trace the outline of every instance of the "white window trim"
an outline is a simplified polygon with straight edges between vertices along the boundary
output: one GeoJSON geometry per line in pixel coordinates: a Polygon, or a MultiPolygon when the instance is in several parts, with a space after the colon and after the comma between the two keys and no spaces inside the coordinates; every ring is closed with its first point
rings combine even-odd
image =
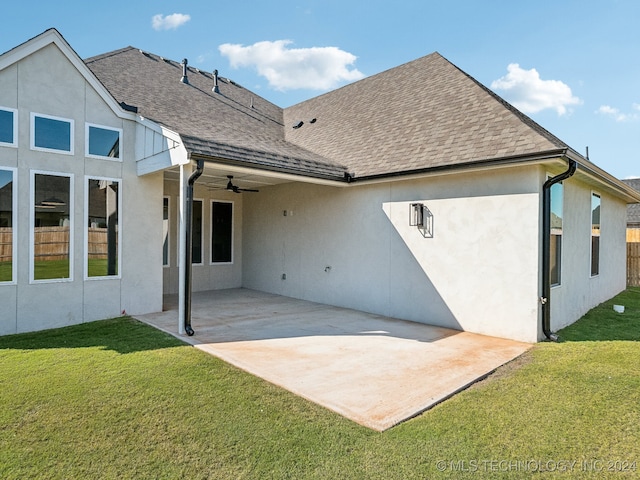
{"type": "MultiPolygon", "coordinates": [[[[599,192],[595,191],[591,191],[589,199],[589,213],[590,211],[589,230],[590,252],[589,259],[590,259],[589,266],[589,272],[590,278],[596,278],[600,276],[600,270],[601,262],[599,263],[598,268],[598,273],[594,275],[590,273],[593,271],[593,228],[593,213],[592,206],[593,196],[597,196],[600,200],[600,227],[598,237],[601,238],[602,226],[602,196],[599,192]]],[[[601,243],[599,247],[598,258],[600,258],[601,243]]]]}
{"type": "Polygon", "coordinates": [[[53,153],[67,155],[74,155],[74,120],[66,118],[32,112],[30,114],[30,149],[32,150],[53,153]],[[66,122],[70,124],[70,150],[68,151],[35,146],[35,117],[47,118],[48,119],[66,122]]]}
{"type": "Polygon", "coordinates": [[[199,266],[203,266],[205,263],[204,233],[205,215],[205,202],[203,198],[194,198],[193,201],[200,201],[202,204],[202,225],[200,238],[201,244],[201,262],[197,263],[192,263],[192,265],[199,266]]]}
{"type": "Polygon", "coordinates": [[[84,281],[122,279],[122,227],[121,223],[122,195],[122,180],[117,178],[103,177],[91,175],[85,175],[84,184],[84,261],[84,281]],[[89,213],[89,191],[88,184],[89,180],[110,181],[118,183],[118,238],[117,265],[118,275],[94,276],[89,276],[88,271],[88,231],[89,225],[88,221],[89,213]]]}
{"type": "Polygon", "coordinates": [[[85,125],[85,156],[88,158],[92,158],[113,161],[117,161],[122,162],[123,152],[123,129],[119,128],[96,124],[86,122],[85,125]],[[119,135],[119,157],[113,157],[90,154],[89,151],[90,144],[89,143],[89,137],[90,127],[98,128],[106,130],[116,131],[119,135]]]}
{"type": "Polygon", "coordinates": [[[73,282],[74,274],[74,217],[75,213],[74,202],[74,174],[39,170],[30,170],[30,208],[29,247],[29,284],[52,283],[64,283],[73,282]],[[70,178],[69,201],[69,233],[69,278],[46,279],[38,280],[34,278],[35,274],[34,265],[35,247],[34,243],[35,239],[35,176],[39,174],[64,177],[70,178]]]}
{"type": "Polygon", "coordinates": [[[18,148],[18,110],[13,108],[3,107],[0,106],[0,110],[4,111],[13,112],[13,141],[10,143],[0,141],[0,146],[7,147],[18,148]]]}
{"type": "MultiPolygon", "coordinates": [[[[163,215],[164,217],[164,199],[167,199],[167,220],[168,224],[167,229],[167,261],[166,265],[163,260],[163,268],[171,268],[171,197],[164,195],[163,198],[163,215]]],[[[164,222],[164,218],[162,217],[162,222],[164,222]]]]}
{"type": "Polygon", "coordinates": [[[230,200],[225,200],[211,199],[210,203],[209,216],[210,229],[209,230],[210,235],[209,238],[209,265],[213,266],[232,265],[234,264],[235,256],[235,250],[234,246],[235,240],[235,219],[236,211],[234,201],[230,200]],[[213,209],[213,203],[228,203],[232,205],[232,213],[231,236],[231,262],[213,262],[213,246],[212,242],[213,238],[213,223],[212,219],[213,209]]]}
{"type": "Polygon", "coordinates": [[[12,280],[8,281],[0,281],[0,285],[13,285],[17,284],[17,264],[18,244],[17,240],[18,234],[18,228],[17,224],[18,218],[17,199],[18,195],[17,186],[17,169],[12,167],[7,167],[1,166],[0,170],[3,170],[12,172],[13,183],[12,188],[12,263],[12,280]]]}
{"type": "MultiPolygon", "coordinates": [[[[558,184],[562,186],[562,219],[563,223],[562,227],[560,261],[560,271],[559,282],[555,284],[551,283],[549,288],[553,289],[562,287],[562,279],[564,268],[563,269],[564,257],[563,253],[564,247],[564,220],[565,200],[566,194],[565,196],[564,180],[553,185],[552,187],[558,184]]],[[[553,175],[547,172],[547,180],[553,177],[553,175]]],[[[551,208],[551,205],[548,207],[551,208]]],[[[551,196],[551,190],[550,193],[551,196]]]]}

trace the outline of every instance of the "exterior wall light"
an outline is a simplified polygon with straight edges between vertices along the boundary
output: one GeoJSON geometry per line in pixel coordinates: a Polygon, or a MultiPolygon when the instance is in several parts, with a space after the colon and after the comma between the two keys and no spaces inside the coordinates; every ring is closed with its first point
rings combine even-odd
{"type": "Polygon", "coordinates": [[[411,203],[410,206],[410,226],[423,227],[424,225],[424,204],[420,203],[411,203]]]}
{"type": "Polygon", "coordinates": [[[424,238],[433,238],[433,215],[429,209],[422,203],[410,203],[410,215],[409,222],[410,226],[415,226],[417,228],[424,238]]]}

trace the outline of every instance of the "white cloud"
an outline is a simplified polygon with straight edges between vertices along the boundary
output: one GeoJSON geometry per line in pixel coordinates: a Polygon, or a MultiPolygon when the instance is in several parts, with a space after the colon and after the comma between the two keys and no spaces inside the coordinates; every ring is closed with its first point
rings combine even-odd
{"type": "Polygon", "coordinates": [[[249,67],[255,68],[259,75],[267,79],[270,87],[282,91],[298,89],[328,90],[337,86],[342,82],[355,81],[365,76],[355,68],[348,68],[354,64],[357,57],[336,47],[286,48],[292,43],[289,39],[288,40],[264,41],[247,46],[239,44],[223,44],[218,47],[221,54],[229,59],[232,68],[249,67]]]}
{"type": "Polygon", "coordinates": [[[181,26],[188,22],[192,18],[187,14],[176,13],[165,16],[161,14],[154,15],[152,18],[152,25],[153,29],[158,31],[165,30],[176,29],[181,26]]]}
{"type": "Polygon", "coordinates": [[[546,109],[553,109],[560,115],[567,114],[569,106],[583,103],[579,98],[573,95],[570,87],[561,81],[557,80],[542,80],[535,67],[529,70],[522,69],[518,64],[509,64],[507,68],[508,74],[492,82],[491,89],[505,91],[504,97],[520,110],[525,113],[536,113],[546,109]]]}
{"type": "MultiPolygon", "coordinates": [[[[617,108],[612,107],[608,105],[601,105],[596,112],[596,113],[608,116],[612,118],[617,122],[623,122],[637,120],[640,118],[639,114],[635,113],[623,113],[617,108]]],[[[640,110],[640,104],[633,104],[633,108],[636,110],[640,110]]]]}

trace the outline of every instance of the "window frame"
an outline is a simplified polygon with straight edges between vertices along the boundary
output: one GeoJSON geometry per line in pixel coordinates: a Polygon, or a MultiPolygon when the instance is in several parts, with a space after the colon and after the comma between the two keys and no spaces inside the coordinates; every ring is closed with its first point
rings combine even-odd
{"type": "MultiPolygon", "coordinates": [[[[561,233],[555,236],[560,238],[560,248],[555,247],[556,251],[557,278],[557,283],[553,283],[551,277],[551,267],[549,272],[550,276],[549,280],[551,288],[561,287],[562,283],[563,260],[564,256],[562,255],[564,235],[564,221],[565,199],[565,193],[564,182],[560,182],[556,183],[550,187],[550,192],[551,204],[549,207],[551,210],[553,202],[553,187],[561,187],[561,193],[562,197],[561,202],[561,214],[560,218],[562,222],[561,233]]],[[[551,249],[553,249],[553,239],[554,235],[552,233],[553,229],[550,221],[550,239],[549,239],[551,248],[549,254],[551,257],[551,249]]],[[[552,175],[547,175],[548,180],[552,175]]],[[[549,213],[552,214],[553,210],[549,213]]]]}
{"type": "Polygon", "coordinates": [[[0,286],[7,285],[13,285],[17,284],[17,254],[18,246],[17,237],[18,227],[17,223],[18,221],[17,208],[18,204],[17,197],[18,199],[17,180],[18,172],[16,168],[10,167],[0,166],[0,170],[8,171],[12,173],[12,213],[11,217],[12,239],[12,253],[11,260],[12,264],[11,273],[11,280],[7,281],[0,281],[0,286]]]}
{"type": "Polygon", "coordinates": [[[590,223],[591,227],[590,236],[590,278],[597,278],[600,274],[600,250],[601,252],[600,243],[601,233],[602,211],[602,195],[596,191],[591,191],[590,200],[590,223]],[[600,210],[600,222],[598,225],[598,232],[596,236],[594,233],[593,210],[593,204],[594,196],[598,198],[600,210]],[[594,256],[594,237],[598,237],[598,248],[597,257],[598,261],[597,266],[597,270],[594,274],[593,264],[594,256]]]}
{"type": "Polygon", "coordinates": [[[84,182],[84,274],[84,280],[90,281],[97,280],[122,279],[122,224],[122,179],[116,178],[95,176],[93,175],[85,175],[84,182]],[[89,267],[88,263],[89,257],[89,247],[88,243],[89,237],[89,180],[118,182],[117,200],[118,204],[117,213],[117,275],[89,276],[89,267]]]}
{"type": "Polygon", "coordinates": [[[210,225],[209,234],[210,232],[209,251],[210,256],[209,259],[209,265],[213,266],[230,265],[234,265],[235,255],[234,243],[235,237],[235,202],[231,200],[225,200],[211,199],[210,204],[210,209],[209,213],[210,225]],[[213,244],[214,236],[214,224],[213,217],[214,209],[213,207],[214,203],[222,203],[231,205],[231,224],[230,247],[230,261],[219,262],[214,260],[213,244]]]}
{"type": "Polygon", "coordinates": [[[34,112],[30,112],[30,150],[67,155],[74,155],[74,143],[75,133],[74,135],[75,127],[74,120],[72,119],[61,117],[34,112]],[[37,117],[63,122],[69,123],[70,127],[69,138],[70,151],[52,148],[36,146],[35,143],[36,133],[35,122],[37,117]]]}
{"type": "Polygon", "coordinates": [[[66,283],[74,281],[74,215],[75,211],[74,204],[74,174],[70,173],[39,170],[30,170],[30,210],[29,214],[30,218],[29,229],[29,284],[56,283],[66,283]],[[45,175],[63,177],[69,178],[69,277],[65,278],[39,279],[35,279],[35,186],[35,175],[45,175]]]}
{"type": "Polygon", "coordinates": [[[105,160],[122,162],[122,158],[123,136],[123,129],[121,128],[113,127],[97,124],[86,122],[85,125],[85,157],[90,158],[105,160]],[[119,156],[115,157],[105,156],[93,154],[90,153],[90,128],[95,128],[117,132],[118,132],[119,138],[118,142],[119,148],[119,156]]]}
{"type": "Polygon", "coordinates": [[[163,240],[162,263],[163,268],[167,268],[171,267],[171,197],[164,194],[163,199],[163,210],[162,214],[163,230],[165,221],[164,214],[164,203],[166,199],[167,205],[167,220],[166,218],[167,226],[166,238],[167,248],[167,260],[165,264],[164,257],[164,238],[163,240]]]}
{"type": "Polygon", "coordinates": [[[0,146],[5,147],[18,148],[18,111],[17,109],[1,106],[0,107],[1,111],[11,112],[13,115],[13,139],[11,143],[0,141],[0,146]]]}

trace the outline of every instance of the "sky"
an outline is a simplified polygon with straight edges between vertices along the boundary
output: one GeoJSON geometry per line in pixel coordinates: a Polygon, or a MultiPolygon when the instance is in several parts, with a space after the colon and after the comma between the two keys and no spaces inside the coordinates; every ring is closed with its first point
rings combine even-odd
{"type": "Polygon", "coordinates": [[[128,46],[132,46],[177,61],[187,58],[190,66],[209,71],[215,70],[279,106],[286,107],[410,61],[435,51],[508,101],[584,156],[588,148],[590,160],[618,178],[640,178],[640,0],[393,0],[242,0],[221,2],[194,0],[111,0],[107,2],[34,0],[7,2],[3,7],[3,24],[0,34],[0,52],[4,52],[52,27],[57,29],[83,59],[128,46]]]}

